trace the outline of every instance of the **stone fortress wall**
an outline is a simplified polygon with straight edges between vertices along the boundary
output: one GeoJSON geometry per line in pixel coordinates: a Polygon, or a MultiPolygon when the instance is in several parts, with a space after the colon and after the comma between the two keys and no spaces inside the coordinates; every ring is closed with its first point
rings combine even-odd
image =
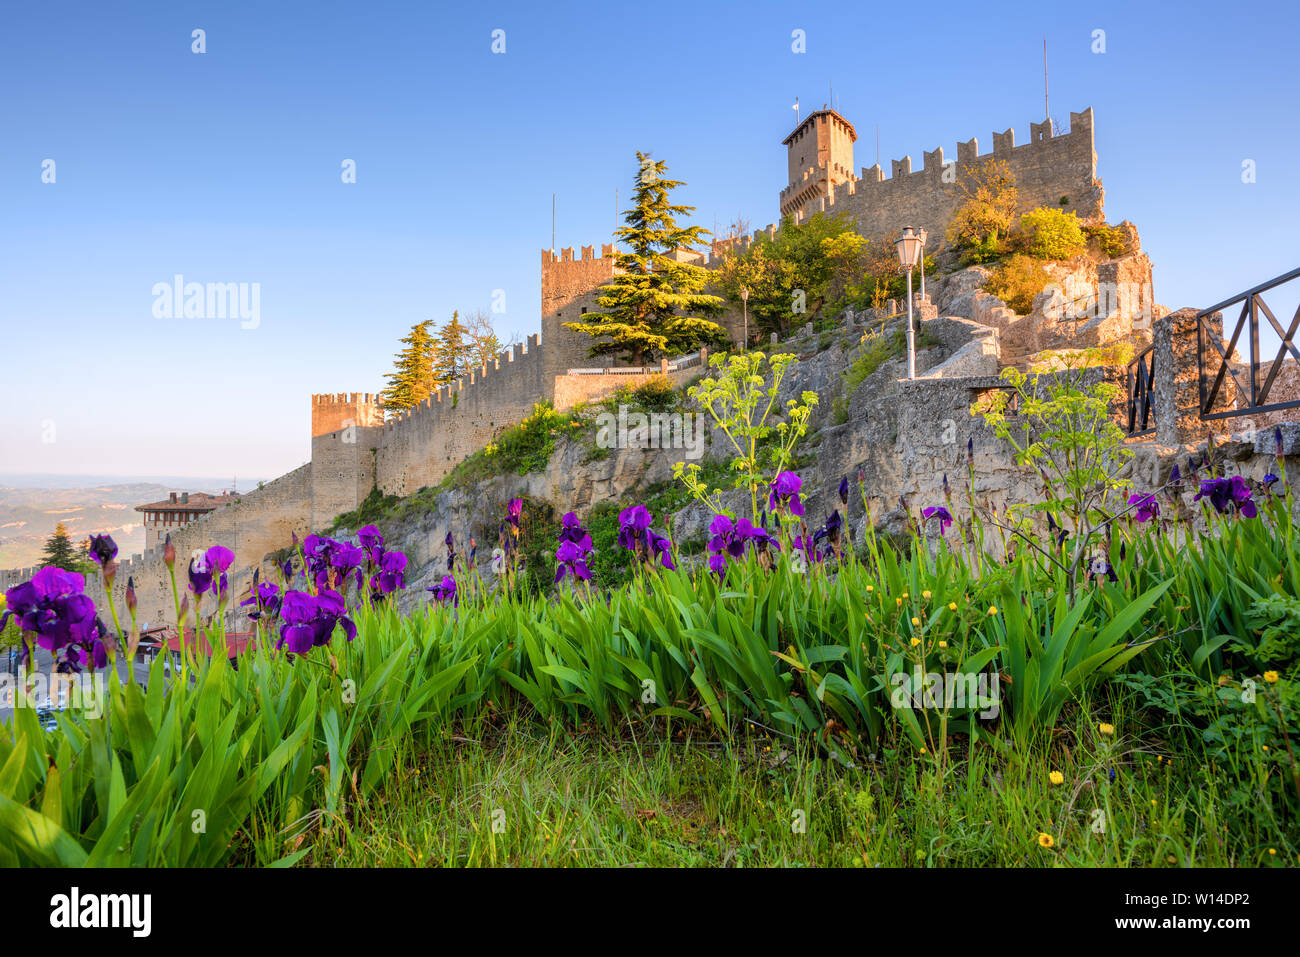
{"type": "Polygon", "coordinates": [[[928,252],[943,248],[945,229],[966,197],[963,187],[972,183],[972,175],[994,162],[1003,161],[1015,178],[1019,194],[1019,213],[1041,206],[1072,211],[1088,222],[1102,222],[1104,191],[1097,177],[1092,108],[1070,113],[1070,131],[1057,134],[1051,120],[1030,124],[1029,142],[1016,146],[1014,128],[992,135],[993,151],[981,155],[977,138],[958,143],[956,160],[946,158],[943,147],[923,152],[923,165],[914,171],[911,156],[892,161],[888,179],[879,165],[862,169],[862,176],[840,182],[823,167],[805,168],[782,192],[783,203],[790,193],[807,194],[808,184],[822,178],[820,193],[792,214],[798,222],[817,212],[850,215],[868,240],[893,235],[906,225],[924,227],[928,233],[928,252]]]}
{"type": "MultiPolygon", "coordinates": [[[[596,309],[596,290],[616,273],[614,245],[606,243],[597,257],[593,246],[541,252],[541,330],[389,422],[374,393],[312,395],[312,462],[179,529],[173,536],[181,588],[190,553],[220,543],[236,552],[231,584],[236,595],[246,586],[253,567],[296,535],[326,529],[335,516],[355,509],[376,487],[383,494],[406,495],[439,482],[464,458],[484,447],[505,428],[526,417],[538,401],[552,401],[560,409],[607,395],[618,386],[646,381],[654,371],[624,375],[578,375],[569,370],[601,365],[587,355],[590,339],[563,326],[596,309]]],[[[904,224],[924,226],[941,241],[944,227],[964,197],[945,162],[943,149],[925,153],[923,169],[912,172],[910,156],[894,162],[888,180],[877,165],[855,179],[850,172],[852,139],[841,130],[828,136],[819,161],[826,180],[822,196],[805,182],[819,174],[816,166],[798,173],[791,144],[790,186],[781,193],[784,205],[792,195],[813,197],[791,213],[796,222],[818,211],[849,212],[867,237],[885,236],[904,224]]],[[[1031,125],[1029,144],[1015,146],[1014,130],[994,134],[994,152],[980,156],[975,139],[959,144],[955,180],[963,183],[974,165],[1005,159],[1016,178],[1023,207],[1060,206],[1093,221],[1101,218],[1102,191],[1097,177],[1091,111],[1070,114],[1071,132],[1055,136],[1050,122],[1031,125]]],[[[121,561],[114,596],[121,612],[127,576],[135,578],[141,621],[172,621],[172,590],[160,547],[121,561]]],[[[761,235],[773,235],[775,224],[748,237],[714,245],[710,253],[683,254],[683,259],[714,268],[728,252],[746,248],[761,235]]],[[[0,572],[0,588],[30,578],[33,568],[0,572]]],[[[729,311],[721,319],[732,341],[740,339],[740,316],[729,311]]],[[[681,370],[669,376],[679,382],[695,370],[681,370]]]]}

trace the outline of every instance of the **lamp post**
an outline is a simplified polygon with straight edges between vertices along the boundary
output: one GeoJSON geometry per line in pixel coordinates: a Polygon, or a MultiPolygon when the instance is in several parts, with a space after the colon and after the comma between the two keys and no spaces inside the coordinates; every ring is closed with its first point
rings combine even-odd
{"type": "Polygon", "coordinates": [[[921,299],[929,301],[926,292],[926,285],[924,263],[924,250],[927,243],[927,233],[926,229],[922,227],[918,231],[921,243],[921,253],[919,258],[921,285],[921,299]]]}
{"type": "Polygon", "coordinates": [[[747,314],[747,304],[750,294],[747,286],[742,288],[740,293],[742,300],[744,316],[744,347],[748,349],[747,314]]]}
{"type": "Polygon", "coordinates": [[[895,242],[901,266],[907,270],[907,291],[908,313],[907,336],[908,360],[908,379],[915,379],[915,346],[913,320],[912,270],[919,260],[923,244],[922,236],[911,226],[903,228],[900,238],[895,242]]]}

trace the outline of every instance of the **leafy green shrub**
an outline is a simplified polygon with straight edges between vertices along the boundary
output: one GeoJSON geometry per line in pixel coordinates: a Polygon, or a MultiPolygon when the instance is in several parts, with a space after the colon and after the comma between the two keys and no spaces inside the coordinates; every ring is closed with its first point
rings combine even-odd
{"type": "Polygon", "coordinates": [[[1006,161],[997,160],[978,167],[966,166],[962,168],[963,176],[958,185],[964,196],[964,201],[954,214],[946,230],[947,239],[956,249],[964,251],[963,262],[967,264],[989,260],[996,257],[1012,227],[1015,210],[1018,204],[1018,190],[1015,177],[1006,161]]]}
{"type": "Polygon", "coordinates": [[[1096,226],[1085,226],[1084,230],[1089,239],[1097,242],[1099,251],[1108,258],[1117,258],[1127,254],[1129,250],[1127,233],[1120,226],[1111,226],[1104,223],[1096,226]]]}
{"type": "Polygon", "coordinates": [[[1058,260],[1068,259],[1084,250],[1086,242],[1081,223],[1076,214],[1058,209],[1040,207],[1022,215],[1020,222],[1025,247],[1030,255],[1037,259],[1058,260]]]}
{"type": "Polygon", "coordinates": [[[1003,238],[995,234],[976,241],[964,248],[960,262],[964,266],[984,264],[1002,259],[1007,253],[1007,244],[1003,238]]]}
{"type": "MultiPolygon", "coordinates": [[[[907,355],[906,327],[901,326],[887,336],[880,330],[872,331],[864,335],[861,354],[853,362],[846,371],[843,378],[844,394],[850,397],[866,378],[879,369],[884,362],[907,355]]],[[[916,350],[920,352],[938,345],[938,341],[922,329],[916,331],[916,350]]]]}
{"type": "Polygon", "coordinates": [[[1034,298],[1054,281],[1040,263],[1025,254],[1017,253],[1006,258],[994,271],[984,285],[985,290],[1001,299],[1018,314],[1025,315],[1031,313],[1034,298]]]}
{"type": "Polygon", "coordinates": [[[338,515],[333,521],[330,528],[331,533],[343,528],[354,530],[380,521],[389,516],[401,500],[399,496],[382,494],[375,486],[355,511],[338,515]]]}

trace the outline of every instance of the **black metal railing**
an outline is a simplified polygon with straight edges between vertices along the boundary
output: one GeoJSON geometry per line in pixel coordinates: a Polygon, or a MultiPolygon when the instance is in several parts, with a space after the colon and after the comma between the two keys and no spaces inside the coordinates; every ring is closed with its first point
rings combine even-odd
{"type": "Polygon", "coordinates": [[[1199,378],[1199,410],[1201,419],[1219,419],[1253,413],[1300,407],[1300,399],[1273,403],[1268,402],[1270,391],[1288,353],[1300,365],[1300,352],[1292,340],[1300,326],[1300,306],[1285,331],[1263,299],[1261,294],[1300,277],[1300,267],[1199,312],[1197,316],[1197,355],[1199,378]],[[1266,378],[1260,383],[1260,373],[1263,369],[1259,337],[1261,313],[1282,341],[1276,357],[1269,364],[1266,378]],[[1207,317],[1233,306],[1240,302],[1242,307],[1226,349],[1221,343],[1227,329],[1217,333],[1206,322],[1207,317]],[[1229,358],[1235,351],[1243,330],[1249,328],[1248,388],[1243,386],[1237,371],[1231,368],[1229,358]],[[1230,377],[1236,390],[1237,408],[1225,411],[1212,412],[1226,377],[1230,377]],[[1216,357],[1209,353],[1207,344],[1217,353],[1217,366],[1210,368],[1216,357]]]}
{"type": "Polygon", "coordinates": [[[1156,431],[1153,403],[1153,387],[1155,371],[1155,355],[1154,346],[1149,346],[1137,355],[1128,365],[1126,375],[1126,434],[1131,437],[1148,435],[1156,431]]]}

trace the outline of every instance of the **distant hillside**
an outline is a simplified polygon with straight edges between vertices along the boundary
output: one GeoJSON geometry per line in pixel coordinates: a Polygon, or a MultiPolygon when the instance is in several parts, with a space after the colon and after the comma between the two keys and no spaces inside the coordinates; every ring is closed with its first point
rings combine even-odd
{"type": "Polygon", "coordinates": [[[95,532],[112,534],[123,556],[142,551],[144,546],[144,531],[134,506],[165,498],[171,489],[167,486],[149,483],[130,483],[82,488],[18,488],[0,485],[0,568],[23,567],[36,564],[42,555],[44,543],[61,520],[77,543],[95,532]]]}

